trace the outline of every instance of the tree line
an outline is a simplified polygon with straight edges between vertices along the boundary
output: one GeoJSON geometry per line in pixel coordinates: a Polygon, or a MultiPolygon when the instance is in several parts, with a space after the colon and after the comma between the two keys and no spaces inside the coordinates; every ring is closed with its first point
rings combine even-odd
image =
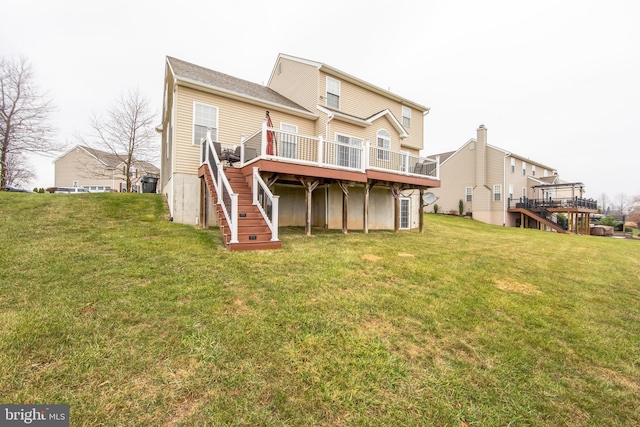
{"type": "MultiPolygon", "coordinates": [[[[55,111],[53,101],[37,86],[31,65],[25,57],[13,58],[1,58],[0,59],[0,191],[5,191],[7,186],[16,186],[25,185],[34,179],[35,175],[26,158],[31,152],[53,157],[68,149],[69,143],[57,141],[57,130],[50,120],[55,111]]],[[[149,99],[137,90],[124,92],[119,96],[105,114],[93,114],[89,119],[89,132],[85,135],[75,135],[78,142],[89,147],[105,151],[119,158],[125,169],[127,192],[131,191],[131,173],[135,161],[153,161],[157,155],[158,147],[154,135],[153,123],[157,114],[152,110],[149,99]]]]}

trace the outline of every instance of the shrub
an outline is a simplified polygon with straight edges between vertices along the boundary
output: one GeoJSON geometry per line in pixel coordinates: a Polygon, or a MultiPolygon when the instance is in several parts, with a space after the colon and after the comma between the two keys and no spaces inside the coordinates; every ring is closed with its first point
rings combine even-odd
{"type": "Polygon", "coordinates": [[[600,219],[600,225],[610,226],[614,226],[614,227],[618,225],[618,221],[612,216],[610,215],[600,219]]]}
{"type": "Polygon", "coordinates": [[[33,190],[34,193],[37,193],[38,192],[38,188],[36,187],[34,187],[33,190]]]}
{"type": "Polygon", "coordinates": [[[630,227],[625,227],[624,231],[628,233],[632,233],[633,231],[634,230],[630,227]]]}
{"type": "Polygon", "coordinates": [[[458,211],[459,215],[462,216],[464,211],[464,203],[462,199],[459,200],[458,211]]]}
{"type": "Polygon", "coordinates": [[[38,191],[38,193],[43,194],[45,193],[45,189],[41,187],[38,191]]]}
{"type": "Polygon", "coordinates": [[[436,204],[434,204],[433,207],[433,212],[437,214],[438,212],[439,206],[436,204]]]}

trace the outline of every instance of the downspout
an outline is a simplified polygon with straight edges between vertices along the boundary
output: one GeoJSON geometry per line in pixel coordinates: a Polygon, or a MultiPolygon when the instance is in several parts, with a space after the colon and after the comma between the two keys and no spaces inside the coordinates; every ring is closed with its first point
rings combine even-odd
{"type": "MultiPolygon", "coordinates": [[[[325,229],[328,229],[329,215],[329,205],[328,207],[329,199],[329,184],[325,185],[325,229]]],[[[329,141],[329,123],[335,116],[334,112],[329,112],[328,117],[325,128],[325,141],[329,141]]]]}
{"type": "MultiPolygon", "coordinates": [[[[504,157],[503,158],[503,194],[507,194],[506,179],[506,158],[512,155],[510,154],[512,153],[505,153],[504,157]]],[[[507,226],[506,225],[506,212],[507,208],[506,205],[507,201],[507,197],[503,197],[503,227],[507,226]]]]}

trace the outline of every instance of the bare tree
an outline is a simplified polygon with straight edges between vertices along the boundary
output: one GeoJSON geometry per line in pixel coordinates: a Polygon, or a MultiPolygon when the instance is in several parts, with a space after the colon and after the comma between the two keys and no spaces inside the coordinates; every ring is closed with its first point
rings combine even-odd
{"type": "Polygon", "coordinates": [[[609,201],[607,193],[602,192],[598,201],[599,201],[601,208],[601,213],[605,214],[609,201]]]}
{"type": "Polygon", "coordinates": [[[631,203],[631,207],[630,205],[629,210],[628,220],[631,221],[636,222],[640,227],[640,195],[637,195],[632,199],[631,203]]]}
{"type": "Polygon", "coordinates": [[[153,124],[157,113],[151,111],[149,100],[136,89],[122,94],[117,98],[115,104],[110,108],[105,116],[93,115],[90,119],[90,126],[92,130],[90,137],[91,143],[85,144],[107,152],[119,158],[125,167],[126,184],[127,192],[131,191],[132,184],[131,173],[136,161],[144,161],[153,162],[159,152],[153,124]]]}
{"type": "Polygon", "coordinates": [[[623,193],[619,193],[613,198],[612,203],[612,209],[617,212],[621,215],[627,215],[630,202],[629,197],[623,193]]]}
{"type": "Polygon", "coordinates": [[[47,155],[53,155],[64,147],[53,140],[55,132],[49,121],[49,117],[54,110],[51,101],[40,93],[34,82],[31,67],[25,58],[21,57],[17,60],[0,58],[0,191],[5,190],[11,166],[23,164],[22,160],[25,153],[41,153],[47,155]],[[14,163],[9,162],[10,156],[14,156],[14,163]]]}
{"type": "Polygon", "coordinates": [[[36,177],[35,173],[32,170],[31,166],[21,153],[9,153],[6,158],[5,164],[6,166],[6,186],[11,186],[18,187],[25,186],[36,177]]]}

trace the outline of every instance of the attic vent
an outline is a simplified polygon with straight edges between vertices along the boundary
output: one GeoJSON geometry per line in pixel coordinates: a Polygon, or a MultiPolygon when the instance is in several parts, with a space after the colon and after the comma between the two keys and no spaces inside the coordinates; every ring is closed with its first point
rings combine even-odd
{"type": "Polygon", "coordinates": [[[475,150],[475,142],[471,142],[469,147],[471,147],[468,149],[472,150],[475,150]]]}

